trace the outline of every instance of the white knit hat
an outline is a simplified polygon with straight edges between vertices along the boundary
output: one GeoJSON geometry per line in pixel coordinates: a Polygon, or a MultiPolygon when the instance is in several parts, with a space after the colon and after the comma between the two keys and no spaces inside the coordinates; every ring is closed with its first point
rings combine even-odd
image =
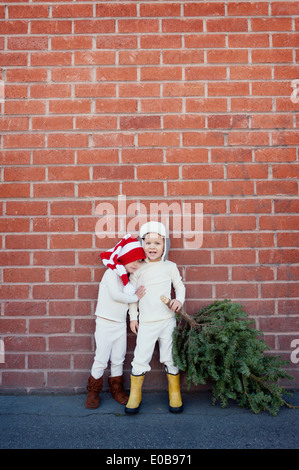
{"type": "Polygon", "coordinates": [[[168,236],[167,237],[167,232],[166,228],[162,223],[155,221],[149,221],[141,226],[139,233],[139,238],[144,239],[147,233],[156,233],[160,235],[164,238],[164,251],[162,256],[162,260],[165,261],[167,257],[170,246],[170,240],[168,236]]]}
{"type": "Polygon", "coordinates": [[[100,256],[105,266],[115,271],[120,277],[125,287],[128,286],[127,293],[134,293],[129,285],[129,277],[124,265],[132,262],[138,260],[145,259],[146,257],[145,253],[140,243],[137,239],[132,237],[131,234],[127,234],[114,248],[110,249],[105,252],[100,254],[100,256]]]}

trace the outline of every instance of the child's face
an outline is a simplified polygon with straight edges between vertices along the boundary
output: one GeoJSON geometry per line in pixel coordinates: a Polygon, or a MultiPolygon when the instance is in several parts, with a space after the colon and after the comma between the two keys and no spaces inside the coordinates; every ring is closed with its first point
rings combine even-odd
{"type": "Polygon", "coordinates": [[[137,270],[138,270],[143,260],[137,260],[130,263],[124,265],[125,269],[126,269],[127,273],[132,274],[137,270]]]}
{"type": "Polygon", "coordinates": [[[158,261],[162,260],[162,256],[164,251],[164,240],[162,236],[156,233],[148,233],[143,240],[143,247],[146,255],[151,262],[158,261]]]}

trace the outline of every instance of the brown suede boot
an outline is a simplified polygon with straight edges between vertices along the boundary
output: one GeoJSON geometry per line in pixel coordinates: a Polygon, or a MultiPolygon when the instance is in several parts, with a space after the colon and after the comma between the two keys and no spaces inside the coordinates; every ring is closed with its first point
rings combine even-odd
{"type": "Polygon", "coordinates": [[[100,401],[99,393],[101,392],[103,383],[103,376],[98,379],[94,379],[94,378],[91,374],[88,380],[87,387],[88,392],[86,402],[85,404],[86,408],[91,409],[95,409],[99,407],[100,401]]]}
{"type": "Polygon", "coordinates": [[[112,396],[118,403],[122,404],[122,405],[127,403],[129,398],[129,397],[126,393],[123,388],[123,376],[119,376],[115,377],[109,377],[108,380],[109,385],[112,396]]]}

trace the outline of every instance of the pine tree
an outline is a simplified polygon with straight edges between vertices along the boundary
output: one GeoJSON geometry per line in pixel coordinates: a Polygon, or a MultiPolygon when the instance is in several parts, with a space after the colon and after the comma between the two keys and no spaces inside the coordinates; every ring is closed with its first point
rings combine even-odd
{"type": "MultiPolygon", "coordinates": [[[[174,362],[179,369],[186,372],[187,383],[188,387],[192,384],[204,384],[208,381],[212,381],[213,404],[220,400],[222,407],[226,407],[230,398],[239,404],[239,406],[248,408],[257,414],[262,411],[268,411],[271,415],[276,416],[281,406],[285,405],[295,408],[283,399],[283,395],[292,395],[279,383],[280,379],[294,379],[282,368],[289,363],[278,356],[264,352],[269,349],[263,338],[263,333],[252,326],[254,322],[249,319],[242,306],[229,300],[215,302],[200,310],[192,317],[182,310],[177,315],[178,322],[173,334],[173,352],[174,362]]],[[[166,304],[169,299],[161,298],[166,304]]]]}

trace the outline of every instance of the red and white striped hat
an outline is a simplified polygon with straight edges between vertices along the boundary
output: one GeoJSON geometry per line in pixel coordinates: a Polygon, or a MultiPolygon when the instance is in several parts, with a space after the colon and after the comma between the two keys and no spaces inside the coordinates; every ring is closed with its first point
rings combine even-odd
{"type": "Polygon", "coordinates": [[[146,257],[145,253],[140,243],[137,239],[132,237],[131,234],[127,234],[114,248],[110,249],[105,252],[100,254],[101,259],[106,267],[116,271],[116,273],[120,276],[122,281],[125,287],[129,282],[128,275],[124,265],[132,262],[138,260],[145,259],[146,257]]]}

